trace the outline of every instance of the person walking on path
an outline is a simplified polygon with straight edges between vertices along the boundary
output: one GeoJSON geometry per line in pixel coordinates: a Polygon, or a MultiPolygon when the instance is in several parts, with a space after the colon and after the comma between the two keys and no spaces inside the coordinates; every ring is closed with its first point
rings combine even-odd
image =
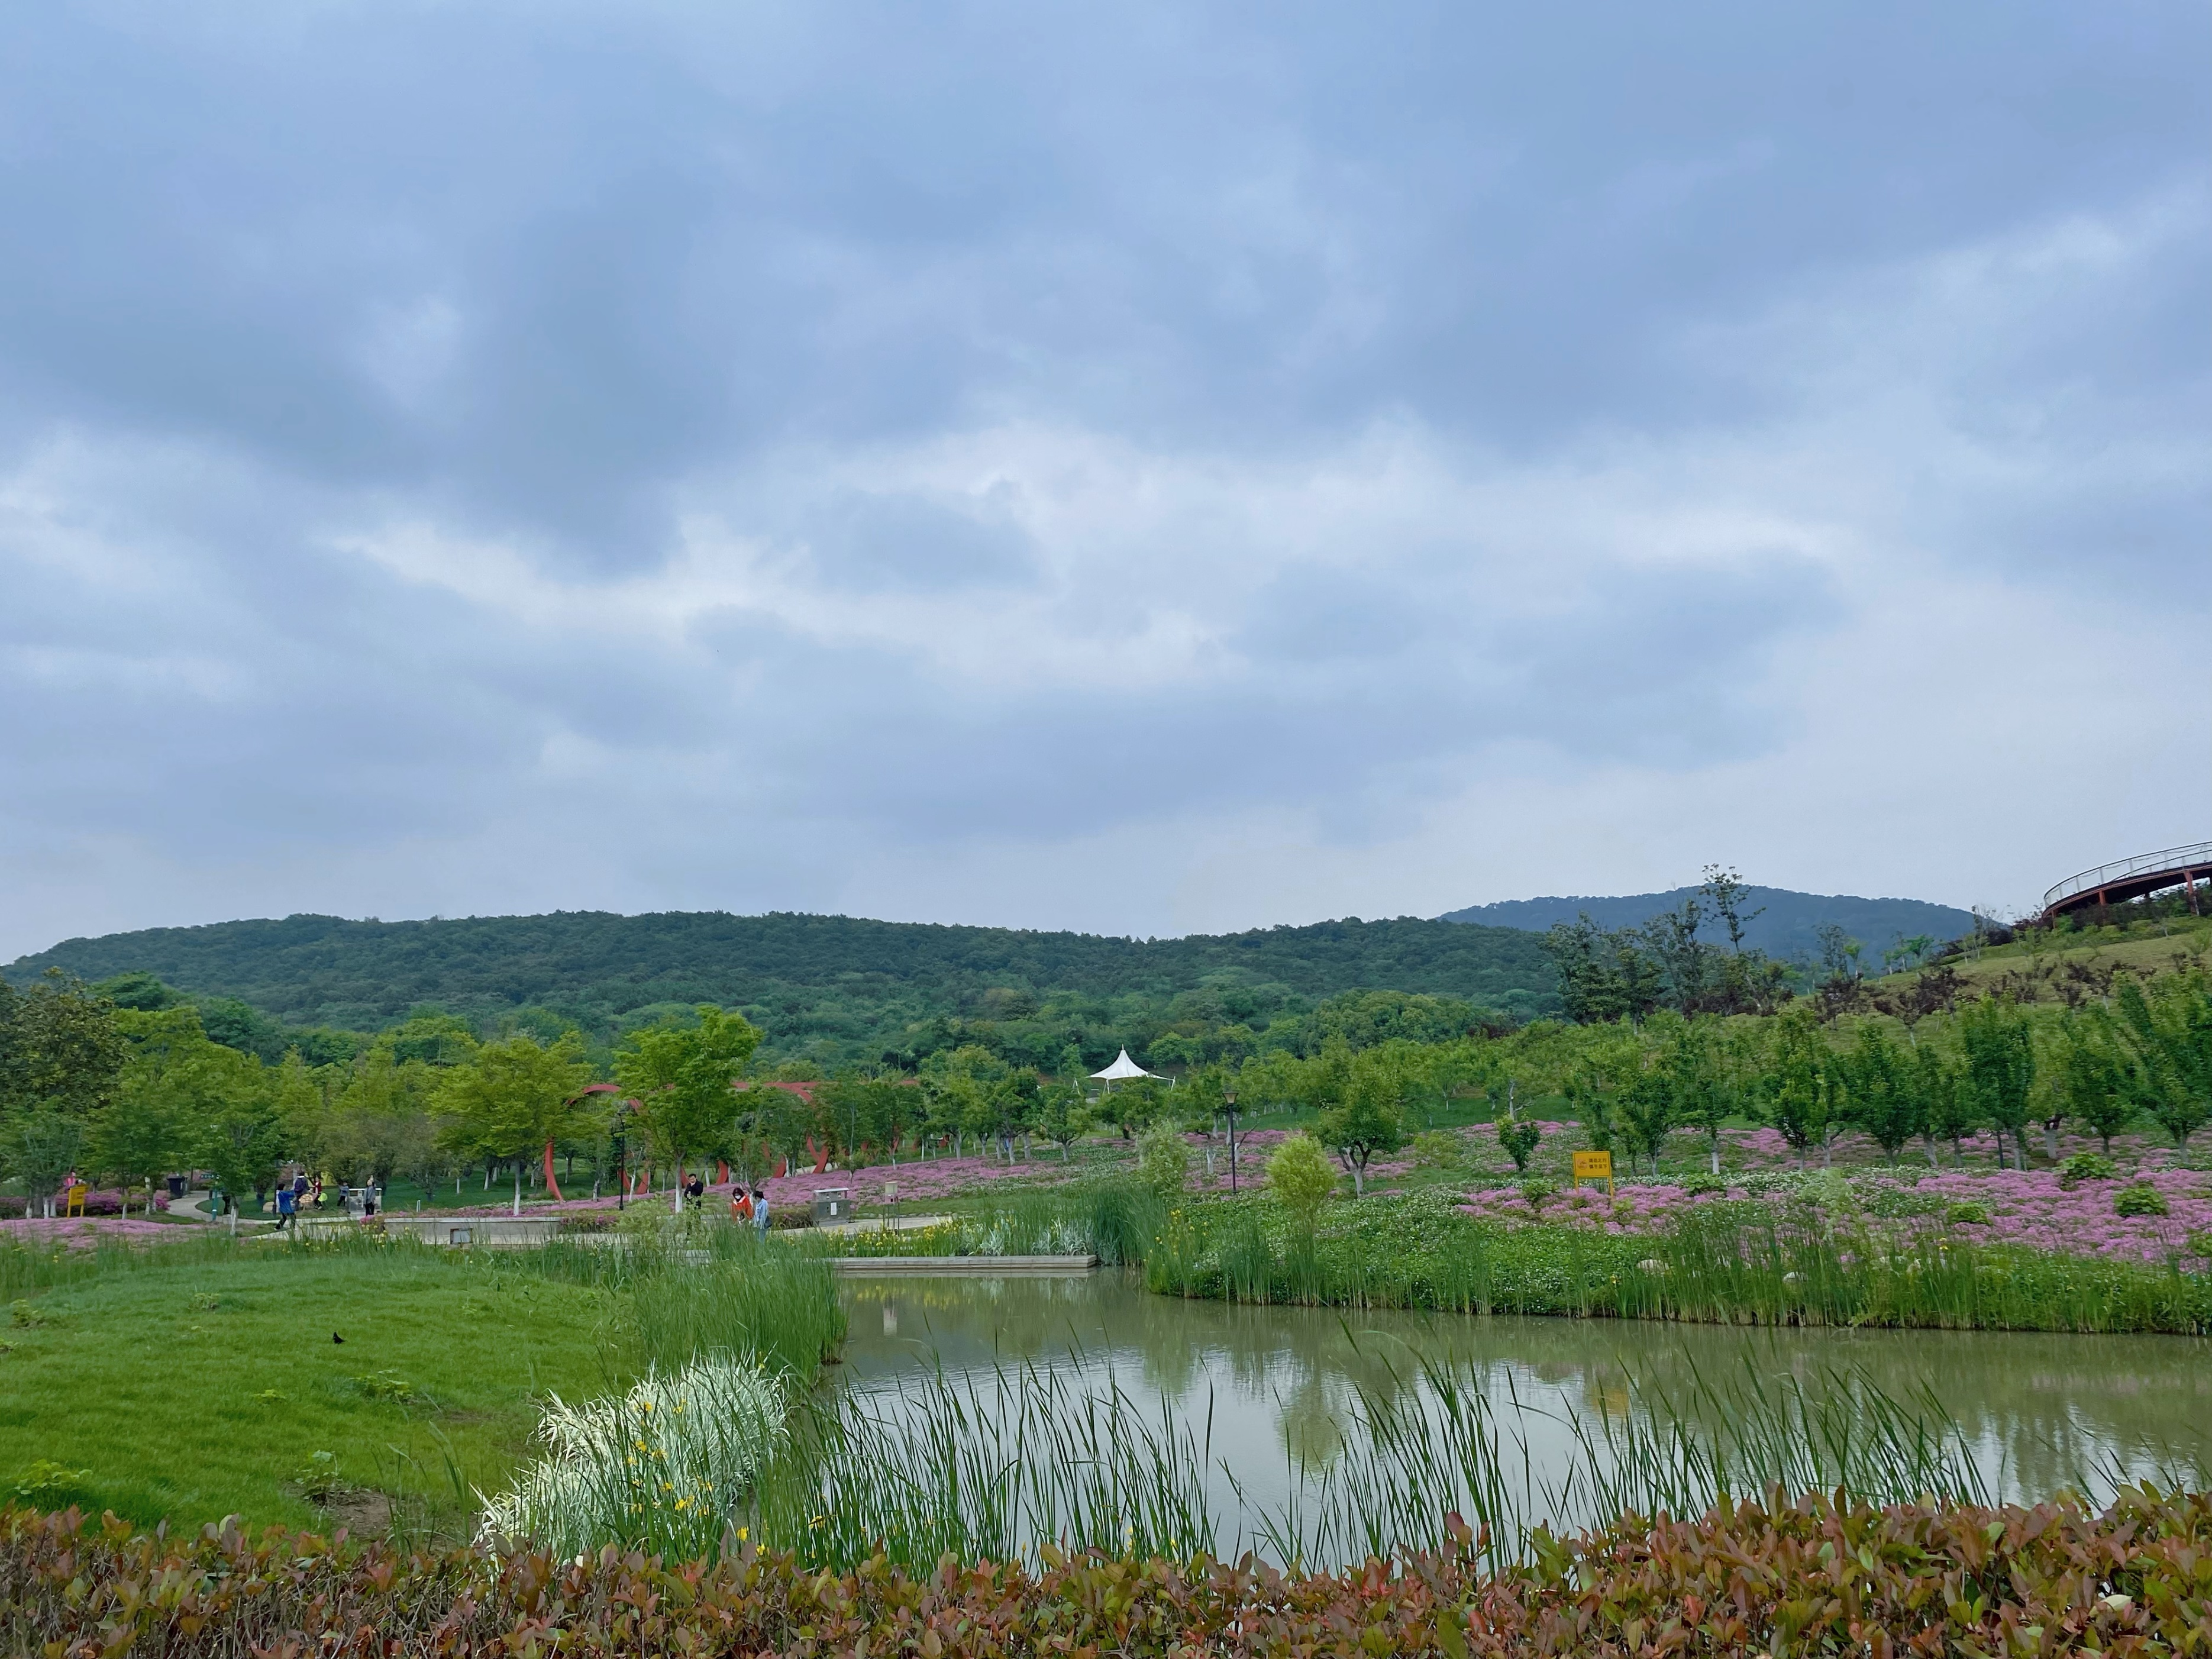
{"type": "Polygon", "coordinates": [[[730,1203],[732,1221],[743,1224],[752,1224],[755,1207],[744,1188],[739,1187],[734,1189],[730,1203]]]}
{"type": "Polygon", "coordinates": [[[297,1196],[296,1189],[290,1182],[280,1183],[276,1194],[277,1219],[274,1231],[282,1232],[293,1228],[296,1217],[297,1196]]]}
{"type": "Polygon", "coordinates": [[[769,1231],[770,1220],[770,1205],[768,1196],[763,1188],[755,1187],[751,1194],[752,1220],[760,1237],[765,1239],[769,1231]]]}

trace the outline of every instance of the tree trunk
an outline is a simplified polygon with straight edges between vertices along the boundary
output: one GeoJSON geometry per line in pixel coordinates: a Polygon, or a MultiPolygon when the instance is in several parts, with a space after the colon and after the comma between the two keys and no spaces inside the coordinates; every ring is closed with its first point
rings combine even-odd
{"type": "Polygon", "coordinates": [[[521,1206],[522,1166],[519,1158],[514,1164],[513,1215],[519,1218],[520,1214],[521,1206]]]}

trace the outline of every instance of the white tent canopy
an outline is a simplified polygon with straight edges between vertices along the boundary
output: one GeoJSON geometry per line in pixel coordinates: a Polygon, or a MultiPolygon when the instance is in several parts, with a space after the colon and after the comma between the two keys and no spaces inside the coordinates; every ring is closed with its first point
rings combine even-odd
{"type": "Polygon", "coordinates": [[[1153,1074],[1143,1069],[1132,1060],[1124,1048],[1120,1051],[1115,1060],[1102,1070],[1091,1075],[1093,1079],[1108,1082],[1143,1078],[1158,1078],[1158,1074],[1153,1074]]]}

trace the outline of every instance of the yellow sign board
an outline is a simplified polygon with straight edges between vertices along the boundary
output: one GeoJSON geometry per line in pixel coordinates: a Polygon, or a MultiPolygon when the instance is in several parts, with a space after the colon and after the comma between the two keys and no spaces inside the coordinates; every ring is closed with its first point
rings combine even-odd
{"type": "Polygon", "coordinates": [[[1577,1185],[1585,1180],[1602,1180],[1607,1184],[1608,1197],[1613,1193],[1613,1177],[1610,1152],[1603,1151],[1575,1152],[1572,1155],[1572,1177],[1577,1185]]]}

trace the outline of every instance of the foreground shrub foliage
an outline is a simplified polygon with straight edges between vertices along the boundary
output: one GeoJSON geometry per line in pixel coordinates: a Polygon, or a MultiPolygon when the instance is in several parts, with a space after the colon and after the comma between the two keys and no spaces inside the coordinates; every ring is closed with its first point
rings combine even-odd
{"type": "Polygon", "coordinates": [[[2203,1653],[2212,1650],[2212,1495],[2165,1495],[2130,1490],[2100,1513],[2064,1501],[2033,1507],[1840,1506],[1823,1498],[1723,1505],[1698,1522],[1635,1521],[1569,1540],[1540,1539],[1534,1565],[1490,1576],[1478,1568],[1476,1541],[1454,1521],[1446,1548],[1338,1575],[1281,1575],[1262,1567],[1051,1556],[1037,1574],[988,1564],[911,1575],[879,1560],[840,1577],[741,1544],[721,1563],[673,1565],[636,1553],[561,1559],[520,1550],[408,1556],[274,1530],[256,1541],[229,1523],[182,1538],[14,1509],[0,1512],[0,1628],[9,1652],[58,1655],[477,1655],[722,1653],[977,1655],[1226,1652],[1376,1659],[1385,1654],[1502,1655],[2203,1653]]]}

